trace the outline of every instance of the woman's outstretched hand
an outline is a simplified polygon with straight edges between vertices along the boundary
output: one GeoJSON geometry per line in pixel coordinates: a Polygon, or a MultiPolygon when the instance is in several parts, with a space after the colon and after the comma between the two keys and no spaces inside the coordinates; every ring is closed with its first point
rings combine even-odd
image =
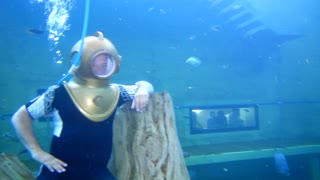
{"type": "Polygon", "coordinates": [[[52,172],[57,171],[55,172],[61,173],[66,171],[67,164],[59,159],[56,158],[50,154],[42,150],[37,150],[36,152],[32,153],[32,158],[39,162],[45,166],[52,172]]]}

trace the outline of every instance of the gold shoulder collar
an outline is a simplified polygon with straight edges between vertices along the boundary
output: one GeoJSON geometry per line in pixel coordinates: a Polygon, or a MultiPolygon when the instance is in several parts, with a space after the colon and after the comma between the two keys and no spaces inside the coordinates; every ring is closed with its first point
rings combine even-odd
{"type": "Polygon", "coordinates": [[[80,84],[72,83],[70,84],[64,83],[64,87],[65,87],[73,102],[82,114],[92,121],[96,122],[100,122],[106,120],[112,113],[115,109],[117,105],[119,98],[120,91],[118,85],[114,84],[108,86],[95,88],[88,87],[79,85],[80,84]]]}

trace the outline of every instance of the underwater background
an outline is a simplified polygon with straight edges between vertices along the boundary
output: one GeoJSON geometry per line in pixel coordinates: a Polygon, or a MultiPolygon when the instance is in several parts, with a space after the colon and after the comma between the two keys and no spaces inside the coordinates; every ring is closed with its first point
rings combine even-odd
{"type": "MultiPolygon", "coordinates": [[[[320,78],[319,74],[320,64],[320,1],[315,0],[150,0],[91,0],[87,35],[100,31],[114,43],[123,59],[119,73],[112,78],[113,83],[132,84],[139,80],[147,80],[153,84],[157,92],[166,91],[170,93],[177,108],[175,109],[177,129],[188,167],[191,179],[210,179],[225,180],[242,178],[249,179],[283,179],[310,180],[319,179],[320,125],[320,78]],[[210,107],[214,105],[241,105],[253,104],[258,106],[258,128],[251,130],[240,130],[217,132],[191,133],[191,124],[190,107],[210,107]],[[271,150],[278,149],[285,155],[290,169],[290,174],[279,173],[271,150]],[[241,159],[224,159],[220,154],[229,153],[234,156],[245,149],[248,155],[241,159]],[[207,157],[212,161],[197,160],[198,156],[207,157]],[[263,150],[269,150],[264,156],[256,155],[263,150]],[[216,148],[220,148],[220,152],[214,153],[216,148]],[[193,61],[187,61],[191,56],[193,61]]],[[[57,5],[55,0],[12,0],[1,2],[0,45],[1,49],[0,94],[0,152],[16,154],[35,172],[37,166],[18,141],[10,123],[10,117],[19,107],[35,97],[48,87],[55,84],[70,69],[69,54],[72,47],[81,37],[85,7],[84,1],[59,1],[69,3],[65,9],[68,16],[62,14],[66,21],[60,21],[61,17],[56,17],[63,27],[47,26],[51,11],[45,7],[57,5]],[[57,39],[50,39],[50,33],[56,28],[61,28],[57,39]]],[[[52,125],[49,117],[34,122],[34,128],[41,144],[48,148],[52,125]]]]}

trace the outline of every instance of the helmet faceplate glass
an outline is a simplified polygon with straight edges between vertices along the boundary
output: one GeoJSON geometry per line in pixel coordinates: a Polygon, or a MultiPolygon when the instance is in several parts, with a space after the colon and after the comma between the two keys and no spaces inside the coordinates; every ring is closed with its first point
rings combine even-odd
{"type": "Polygon", "coordinates": [[[116,64],[112,56],[111,56],[105,52],[101,52],[94,55],[91,60],[91,66],[92,74],[99,79],[104,79],[108,78],[114,73],[116,66],[116,64]]]}

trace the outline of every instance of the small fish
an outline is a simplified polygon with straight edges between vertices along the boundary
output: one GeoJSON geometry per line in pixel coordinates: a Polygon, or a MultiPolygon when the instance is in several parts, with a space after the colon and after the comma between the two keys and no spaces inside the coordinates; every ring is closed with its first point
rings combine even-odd
{"type": "Polygon", "coordinates": [[[186,158],[190,157],[190,153],[188,152],[183,152],[184,159],[185,158],[186,158]]]}
{"type": "Polygon", "coordinates": [[[201,65],[202,62],[201,61],[199,58],[191,56],[191,57],[188,58],[185,62],[188,64],[192,65],[193,67],[197,67],[201,65]]]}
{"type": "Polygon", "coordinates": [[[224,172],[228,172],[228,169],[227,168],[223,168],[223,170],[224,172]]]}
{"type": "Polygon", "coordinates": [[[32,29],[28,29],[27,31],[32,34],[40,35],[44,33],[44,31],[40,29],[30,28],[32,29]]]}
{"type": "Polygon", "coordinates": [[[164,15],[168,14],[167,13],[164,9],[159,9],[159,12],[164,15]]]}
{"type": "Polygon", "coordinates": [[[151,8],[148,8],[147,12],[150,12],[154,10],[154,7],[149,7],[151,8]]]}
{"type": "Polygon", "coordinates": [[[20,151],[16,154],[19,156],[20,156],[29,152],[27,149],[24,149],[20,151]]]}
{"type": "Polygon", "coordinates": [[[235,5],[233,7],[234,11],[235,10],[239,9],[243,6],[239,4],[235,5]]]}
{"type": "Polygon", "coordinates": [[[310,63],[309,59],[305,59],[305,62],[309,64],[310,63]]]}
{"type": "Polygon", "coordinates": [[[220,31],[222,27],[220,25],[216,25],[209,28],[213,31],[220,31]]]}
{"type": "MultiPolygon", "coordinates": [[[[7,114],[0,114],[0,119],[3,120],[8,120],[9,119],[14,115],[9,113],[7,114]]],[[[2,108],[6,108],[6,106],[1,106],[0,104],[0,111],[2,108]]]]}
{"type": "Polygon", "coordinates": [[[9,133],[1,133],[0,131],[0,137],[4,138],[2,139],[7,139],[14,142],[19,142],[19,141],[18,137],[9,133]]]}
{"type": "Polygon", "coordinates": [[[282,175],[289,176],[290,174],[290,172],[287,160],[283,153],[277,152],[274,155],[275,167],[277,172],[282,175]]]}

